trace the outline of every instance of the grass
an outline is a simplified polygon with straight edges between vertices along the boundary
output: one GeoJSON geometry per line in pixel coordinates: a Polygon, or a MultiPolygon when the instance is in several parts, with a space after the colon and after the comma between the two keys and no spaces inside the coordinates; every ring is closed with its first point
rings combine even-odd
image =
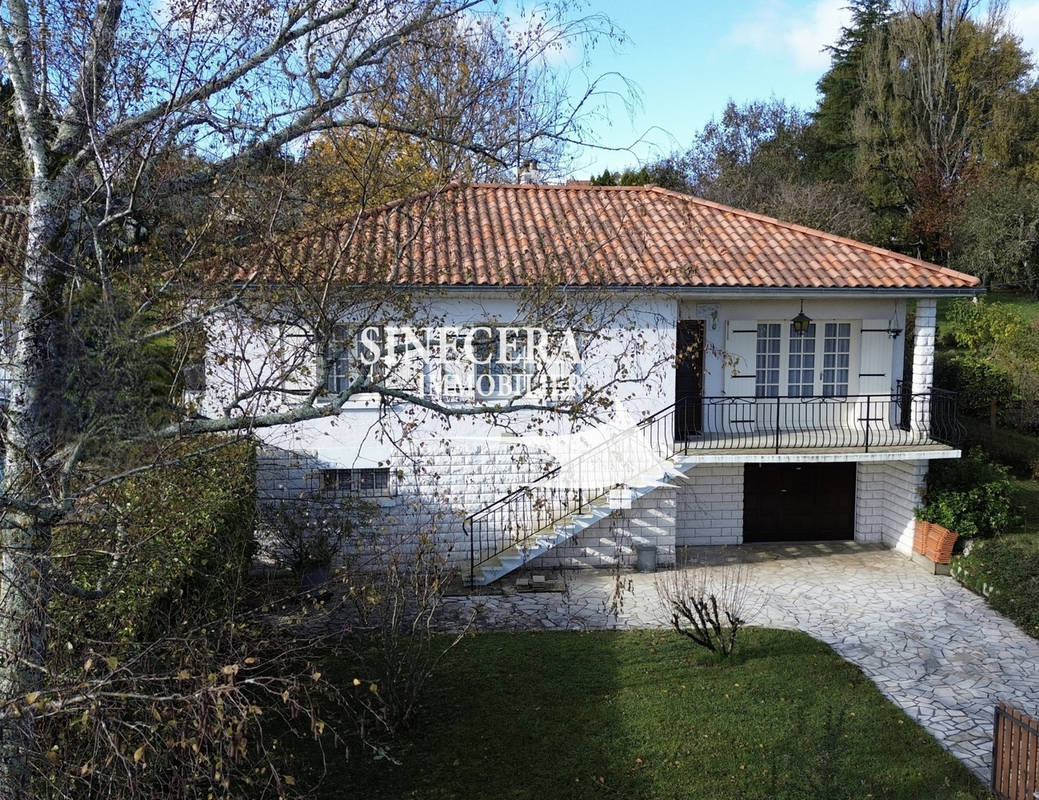
{"type": "MultiPolygon", "coordinates": [[[[879,693],[875,686],[825,646],[802,633],[755,629],[745,631],[738,654],[728,662],[718,661],[669,632],[629,632],[486,634],[465,638],[442,665],[421,718],[408,739],[391,750],[392,761],[357,758],[330,765],[323,796],[339,798],[347,786],[352,796],[368,798],[490,799],[601,798],[704,798],[974,798],[990,796],[965,768],[879,693]]],[[[352,676],[340,665],[344,682],[352,676]]]]}
{"type": "Polygon", "coordinates": [[[1039,302],[1028,293],[1005,291],[993,291],[984,295],[985,302],[1009,307],[1029,320],[1039,320],[1039,302]]]}
{"type": "MultiPolygon", "coordinates": [[[[1009,308],[1020,314],[1027,320],[1039,320],[1039,301],[1027,293],[1007,291],[992,291],[982,295],[982,302],[992,305],[998,305],[1009,308]]],[[[937,333],[939,340],[951,331],[951,324],[948,319],[949,311],[953,304],[971,302],[968,298],[943,298],[937,302],[937,333]]]]}
{"type": "Polygon", "coordinates": [[[1012,501],[1019,515],[1018,523],[1007,533],[1020,535],[1034,540],[1034,545],[1039,549],[1039,479],[1013,479],[1012,501]]]}

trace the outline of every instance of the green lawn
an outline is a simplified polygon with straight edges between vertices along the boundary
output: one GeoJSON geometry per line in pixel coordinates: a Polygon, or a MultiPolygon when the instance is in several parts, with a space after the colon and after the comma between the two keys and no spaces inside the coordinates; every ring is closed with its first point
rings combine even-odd
{"type": "Polygon", "coordinates": [[[1029,294],[1025,293],[1002,291],[992,291],[985,295],[985,302],[1006,306],[1016,311],[1026,318],[1032,320],[1039,319],[1039,302],[1029,294]]]}
{"type": "MultiPolygon", "coordinates": [[[[728,798],[973,798],[989,796],[961,765],[887,700],[855,669],[823,645],[801,633],[754,629],[746,632],[740,653],[730,662],[719,662],[668,632],[482,634],[466,638],[444,661],[419,721],[407,739],[389,751],[393,759],[335,761],[323,786],[323,797],[472,799],[641,798],[723,799],[728,798]]],[[[352,679],[348,669],[336,666],[345,682],[352,679]]]]}
{"type": "Polygon", "coordinates": [[[1014,479],[1012,500],[1020,517],[1019,521],[1009,533],[1022,535],[1029,538],[1035,546],[1039,547],[1039,480],[1033,479],[1014,479]]]}

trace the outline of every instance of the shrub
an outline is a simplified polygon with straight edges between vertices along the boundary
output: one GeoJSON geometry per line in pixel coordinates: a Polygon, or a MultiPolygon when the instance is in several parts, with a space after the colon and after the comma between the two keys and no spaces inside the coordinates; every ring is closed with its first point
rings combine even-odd
{"type": "Polygon", "coordinates": [[[1013,378],[1001,367],[988,358],[972,352],[941,352],[936,355],[934,385],[957,391],[958,409],[969,416],[988,419],[991,413],[991,403],[995,401],[999,421],[1009,425],[1010,417],[1009,411],[1014,405],[1015,387],[1013,378]]]}
{"type": "Polygon", "coordinates": [[[58,551],[77,555],[74,562],[70,561],[68,580],[75,588],[94,589],[118,559],[109,590],[99,599],[56,596],[52,613],[55,623],[76,632],[77,637],[139,641],[189,627],[198,617],[219,618],[238,594],[236,590],[249,567],[254,548],[255,459],[253,442],[208,440],[182,443],[161,455],[165,464],[99,490],[76,520],[55,530],[58,551]]]}
{"type": "Polygon", "coordinates": [[[739,631],[746,625],[751,613],[748,573],[744,565],[715,567],[704,566],[672,570],[659,574],[654,582],[657,593],[668,622],[676,632],[688,638],[695,644],[723,657],[729,656],[734,650],[739,631]]]}
{"type": "Polygon", "coordinates": [[[987,597],[993,607],[1017,623],[1030,635],[1039,638],[1039,549],[1010,537],[999,537],[992,540],[977,542],[967,554],[954,557],[950,570],[955,578],[972,590],[987,597]]]}
{"type": "Polygon", "coordinates": [[[969,447],[979,447],[997,461],[1008,466],[1019,476],[1039,478],[1039,437],[1000,427],[992,428],[988,422],[963,418],[966,433],[965,445],[969,447]]]}
{"type": "Polygon", "coordinates": [[[1015,516],[1011,500],[1011,483],[1007,468],[990,461],[984,451],[974,448],[963,459],[941,460],[933,462],[927,477],[923,508],[917,508],[917,516],[923,520],[940,524],[956,532],[963,538],[988,537],[1004,531],[1015,522],[1015,516]]]}
{"type": "Polygon", "coordinates": [[[1039,428],[1039,320],[1029,320],[1017,310],[1001,304],[963,302],[951,304],[948,317],[957,351],[939,360],[936,366],[936,381],[959,391],[961,407],[967,414],[989,417],[992,402],[996,403],[1001,424],[1027,431],[1039,428]]]}
{"type": "Polygon", "coordinates": [[[303,574],[311,567],[330,567],[356,548],[357,539],[362,530],[371,529],[378,512],[378,505],[360,498],[315,495],[267,502],[259,506],[259,520],[265,555],[273,559],[276,563],[285,565],[298,574],[303,574]]]}

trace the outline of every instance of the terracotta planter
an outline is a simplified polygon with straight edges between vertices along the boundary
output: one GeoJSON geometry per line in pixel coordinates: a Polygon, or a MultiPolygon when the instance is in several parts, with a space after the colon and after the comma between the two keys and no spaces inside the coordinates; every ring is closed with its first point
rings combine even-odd
{"type": "Polygon", "coordinates": [[[913,550],[938,564],[950,564],[953,549],[958,538],[958,534],[938,524],[917,520],[914,533],[913,550]]]}

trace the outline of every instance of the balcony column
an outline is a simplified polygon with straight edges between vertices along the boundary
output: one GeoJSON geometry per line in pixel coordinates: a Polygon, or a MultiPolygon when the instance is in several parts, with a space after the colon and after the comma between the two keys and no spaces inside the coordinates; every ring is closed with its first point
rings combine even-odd
{"type": "Polygon", "coordinates": [[[915,323],[915,332],[913,344],[912,375],[912,429],[916,432],[926,433],[930,431],[930,401],[924,395],[932,390],[933,380],[936,325],[936,300],[932,299],[917,300],[915,323]]]}

